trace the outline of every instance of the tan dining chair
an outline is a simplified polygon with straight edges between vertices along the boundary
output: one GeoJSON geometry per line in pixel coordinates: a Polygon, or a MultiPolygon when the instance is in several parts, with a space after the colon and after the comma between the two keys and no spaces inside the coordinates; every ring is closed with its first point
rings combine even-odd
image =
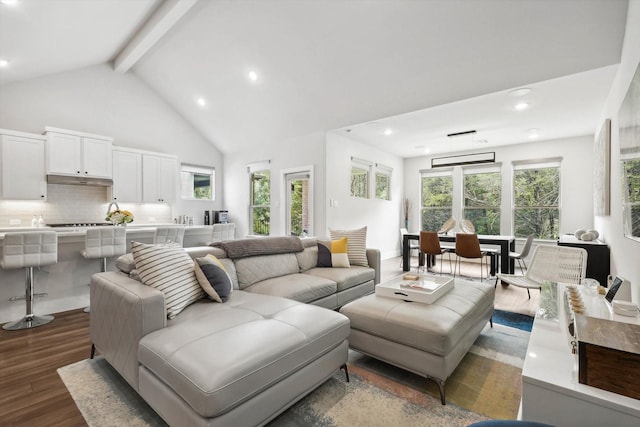
{"type": "Polygon", "coordinates": [[[450,273],[452,273],[451,262],[451,252],[456,251],[452,248],[441,247],[439,238],[437,232],[422,231],[420,232],[419,247],[420,251],[425,257],[424,267],[425,271],[428,269],[428,264],[429,257],[434,256],[432,257],[440,256],[440,275],[442,275],[442,269],[443,259],[442,257],[446,252],[449,256],[449,261],[450,273]]]}
{"type": "MultiPolygon", "coordinates": [[[[483,274],[485,266],[485,258],[488,256],[496,256],[497,251],[492,249],[481,249],[477,234],[473,233],[456,233],[455,252],[457,257],[456,260],[456,269],[454,269],[454,278],[456,274],[455,270],[457,269],[460,275],[460,258],[475,259],[480,259],[481,267],[481,281],[485,280],[483,274]]],[[[487,278],[489,275],[489,266],[487,263],[487,278]]]]}

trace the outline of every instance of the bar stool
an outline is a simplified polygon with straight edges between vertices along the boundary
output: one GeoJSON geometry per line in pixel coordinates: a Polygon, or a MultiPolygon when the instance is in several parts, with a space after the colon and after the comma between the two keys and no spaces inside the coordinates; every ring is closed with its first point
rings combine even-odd
{"type": "Polygon", "coordinates": [[[185,230],[185,226],[167,226],[165,227],[156,227],[156,231],[154,237],[154,244],[163,244],[168,242],[172,242],[177,243],[183,246],[183,241],[185,230]]]}
{"type": "MultiPolygon", "coordinates": [[[[101,267],[100,271],[103,272],[107,271],[107,258],[118,256],[122,255],[126,253],[126,227],[96,227],[87,229],[85,239],[85,248],[80,252],[85,259],[100,259],[101,267]]],[[[89,312],[88,306],[84,311],[89,312]]]]}
{"type": "Polygon", "coordinates": [[[58,259],[57,255],[58,241],[56,232],[48,231],[44,232],[15,232],[5,233],[2,258],[0,265],[5,269],[26,268],[25,292],[26,312],[24,317],[17,321],[7,323],[2,327],[6,330],[19,330],[31,328],[46,324],[52,321],[54,317],[50,315],[34,315],[33,310],[34,284],[34,267],[53,264],[57,263],[58,259]]]}

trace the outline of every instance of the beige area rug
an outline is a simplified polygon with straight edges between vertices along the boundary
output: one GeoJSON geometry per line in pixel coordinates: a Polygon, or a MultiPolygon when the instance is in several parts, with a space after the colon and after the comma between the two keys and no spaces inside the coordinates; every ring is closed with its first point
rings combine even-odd
{"type": "MultiPolygon", "coordinates": [[[[270,423],[270,427],[297,426],[466,426],[471,423],[488,418],[515,418],[520,398],[520,374],[529,336],[527,332],[494,324],[493,330],[487,326],[446,384],[447,405],[441,405],[436,385],[431,381],[350,350],[349,363],[351,382],[345,383],[343,372],[338,372],[317,389],[270,423]]],[[[89,426],[166,426],[164,422],[110,366],[104,359],[99,357],[92,360],[87,359],[59,369],[58,372],[89,426]]]]}

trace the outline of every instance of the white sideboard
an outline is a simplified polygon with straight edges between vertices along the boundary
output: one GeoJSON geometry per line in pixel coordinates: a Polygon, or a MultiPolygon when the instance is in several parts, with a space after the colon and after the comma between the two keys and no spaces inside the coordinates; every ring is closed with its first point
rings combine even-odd
{"type": "MultiPolygon", "coordinates": [[[[541,312],[536,315],[522,372],[522,396],[520,417],[525,420],[536,421],[551,424],[558,427],[595,426],[635,427],[640,426],[640,400],[635,399],[579,383],[578,378],[578,364],[576,355],[572,354],[565,313],[561,304],[558,319],[544,318],[541,312]]],[[[593,295],[583,290],[582,294],[585,305],[597,317],[607,317],[612,320],[634,323],[640,323],[638,317],[624,317],[613,314],[607,306],[602,295],[593,295]]],[[[564,286],[562,284],[542,290],[546,292],[556,292],[556,301],[563,302],[564,286]]],[[[540,299],[546,299],[543,294],[540,299]]]]}

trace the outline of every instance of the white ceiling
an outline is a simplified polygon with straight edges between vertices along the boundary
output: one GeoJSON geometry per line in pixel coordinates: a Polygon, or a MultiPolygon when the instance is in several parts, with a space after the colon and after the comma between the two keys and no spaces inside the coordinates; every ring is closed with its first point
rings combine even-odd
{"type": "MultiPolygon", "coordinates": [[[[335,130],[403,157],[421,156],[427,148],[433,153],[530,141],[527,130],[539,128],[539,140],[592,133],[619,62],[626,20],[627,0],[269,0],[200,0],[153,46],[131,68],[222,152],[230,153],[311,134],[335,130]],[[507,91],[523,86],[531,88],[528,111],[516,112],[511,108],[516,99],[507,91]],[[475,129],[475,138],[449,140],[445,134],[475,129]],[[259,80],[253,84],[245,76],[250,69],[258,72],[259,80]],[[200,96],[208,102],[204,109],[195,103],[200,96]],[[387,126],[395,132],[388,137],[381,133],[387,126]],[[477,139],[489,141],[478,146],[477,139]]],[[[23,0],[15,7],[0,5],[0,58],[10,59],[10,66],[0,70],[0,85],[113,60],[155,11],[173,7],[179,0],[23,0]]]]}

